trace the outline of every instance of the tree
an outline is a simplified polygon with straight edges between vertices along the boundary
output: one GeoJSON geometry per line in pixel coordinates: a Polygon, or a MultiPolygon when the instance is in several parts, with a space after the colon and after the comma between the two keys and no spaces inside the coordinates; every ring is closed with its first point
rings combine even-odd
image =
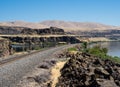
{"type": "Polygon", "coordinates": [[[102,48],[102,50],[107,56],[108,50],[107,48],[102,48]]]}
{"type": "Polygon", "coordinates": [[[82,46],[83,48],[83,52],[87,52],[87,44],[88,46],[87,42],[83,42],[82,46]]]}
{"type": "Polygon", "coordinates": [[[109,57],[107,55],[108,49],[107,48],[103,48],[100,46],[95,46],[93,47],[88,49],[88,51],[89,53],[99,57],[104,58],[109,57]]]}

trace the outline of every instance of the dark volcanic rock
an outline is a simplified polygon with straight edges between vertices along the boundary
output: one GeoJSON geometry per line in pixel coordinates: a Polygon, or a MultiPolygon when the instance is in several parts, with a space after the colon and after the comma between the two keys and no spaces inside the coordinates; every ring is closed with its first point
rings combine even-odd
{"type": "Polygon", "coordinates": [[[119,70],[120,70],[119,64],[115,64],[115,63],[109,60],[102,60],[99,58],[97,58],[91,55],[78,53],[76,55],[72,56],[71,57],[69,60],[64,66],[61,70],[61,77],[60,75],[59,80],[56,86],[57,87],[120,87],[120,74],[119,70]]]}
{"type": "Polygon", "coordinates": [[[72,43],[80,43],[80,41],[74,37],[70,36],[72,37],[68,36],[64,36],[56,37],[19,37],[15,36],[17,37],[3,37],[6,38],[13,42],[22,43],[31,43],[29,42],[37,44],[46,43],[50,42],[54,44],[55,43],[61,42],[72,43]]]}
{"type": "Polygon", "coordinates": [[[59,28],[54,27],[50,27],[50,28],[39,29],[35,29],[27,28],[22,30],[21,33],[24,34],[36,34],[40,35],[49,34],[64,34],[64,30],[59,28]]]}
{"type": "Polygon", "coordinates": [[[64,34],[64,30],[59,28],[53,27],[49,27],[51,28],[39,29],[40,30],[36,29],[38,35],[39,34],[62,34],[63,35],[64,34]]]}
{"type": "Polygon", "coordinates": [[[20,34],[23,29],[26,29],[23,27],[12,27],[4,26],[0,26],[0,34],[7,34],[11,35],[16,34],[20,34]]]}
{"type": "Polygon", "coordinates": [[[49,76],[51,74],[47,73],[46,74],[34,77],[35,82],[40,83],[38,84],[44,83],[50,79],[49,76]]]}
{"type": "Polygon", "coordinates": [[[64,36],[65,34],[64,30],[59,28],[53,27],[41,29],[34,29],[22,27],[14,27],[0,26],[0,34],[6,35],[19,35],[17,36],[16,37],[14,36],[15,37],[9,36],[2,36],[2,38],[6,38],[13,42],[21,43],[25,43],[27,44],[31,43],[32,45],[32,43],[37,44],[41,44],[41,43],[45,44],[51,42],[54,46],[56,43],[57,42],[75,43],[79,43],[80,41],[73,36],[64,36]],[[25,38],[24,35],[26,35],[62,35],[57,37],[53,36],[48,37],[44,36],[43,38],[43,36],[41,37],[37,36],[39,37],[36,36],[32,37],[26,36],[25,38]],[[24,36],[18,36],[21,35],[22,35],[24,36]]]}
{"type": "Polygon", "coordinates": [[[0,26],[0,34],[9,34],[10,35],[15,34],[13,35],[20,34],[31,34],[29,35],[34,34],[42,35],[45,34],[63,34],[61,35],[65,34],[63,29],[58,28],[54,27],[47,28],[41,29],[35,29],[23,27],[14,27],[10,26],[12,27],[8,26],[10,27],[6,26],[0,26]]]}
{"type": "Polygon", "coordinates": [[[50,61],[45,61],[39,66],[38,67],[38,68],[49,69],[55,64],[56,64],[56,60],[48,60],[50,61]]]}

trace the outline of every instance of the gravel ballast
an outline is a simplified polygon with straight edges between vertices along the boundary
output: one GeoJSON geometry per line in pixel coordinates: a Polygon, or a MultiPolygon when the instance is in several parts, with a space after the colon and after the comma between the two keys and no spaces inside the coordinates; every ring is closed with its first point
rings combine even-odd
{"type": "Polygon", "coordinates": [[[43,62],[44,60],[49,59],[47,60],[52,59],[53,56],[51,55],[54,54],[56,52],[69,47],[73,46],[75,45],[66,45],[64,46],[58,47],[47,49],[49,50],[41,51],[41,52],[30,55],[16,61],[11,62],[3,65],[0,65],[0,87],[16,87],[16,85],[22,78],[24,76],[28,73],[33,71],[35,67],[36,66],[43,62]]]}

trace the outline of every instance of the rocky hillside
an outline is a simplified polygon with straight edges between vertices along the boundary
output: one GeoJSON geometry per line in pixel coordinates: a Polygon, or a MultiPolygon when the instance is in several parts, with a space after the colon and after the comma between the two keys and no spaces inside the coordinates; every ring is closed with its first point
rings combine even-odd
{"type": "Polygon", "coordinates": [[[59,77],[59,81],[56,86],[57,87],[120,87],[120,64],[115,63],[109,60],[103,60],[94,56],[87,54],[82,53],[82,54],[80,53],[76,53],[78,54],[71,55],[69,60],[64,66],[61,70],[61,76],[59,77]]]}
{"type": "Polygon", "coordinates": [[[71,34],[81,35],[91,37],[110,37],[111,36],[116,37],[116,36],[120,37],[120,30],[115,29],[117,30],[112,29],[111,30],[107,30],[99,31],[96,30],[92,31],[80,31],[74,32],[76,31],[72,32],[68,32],[71,34]]]}
{"type": "Polygon", "coordinates": [[[41,29],[35,29],[23,27],[19,27],[7,26],[0,26],[0,34],[5,34],[9,35],[12,34],[10,35],[16,34],[14,35],[19,34],[33,34],[40,35],[47,34],[45,35],[50,34],[64,34],[64,30],[59,28],[53,27],[41,29]]]}
{"type": "Polygon", "coordinates": [[[103,30],[112,29],[114,28],[114,29],[118,27],[103,24],[90,22],[71,22],[67,21],[69,22],[65,21],[43,21],[45,22],[41,22],[41,24],[49,26],[53,26],[58,27],[65,29],[65,31],[86,31],[97,30],[101,30],[99,31],[103,30]]]}
{"type": "Polygon", "coordinates": [[[34,28],[32,29],[37,28],[47,28],[49,27],[38,23],[27,22],[21,21],[14,21],[12,22],[0,22],[0,26],[10,26],[23,27],[34,28]]]}
{"type": "Polygon", "coordinates": [[[99,31],[103,30],[116,29],[120,29],[120,27],[112,26],[98,23],[88,22],[71,22],[67,21],[69,22],[65,21],[45,21],[37,23],[26,22],[20,21],[15,21],[13,22],[1,22],[0,25],[3,26],[16,26],[23,27],[36,28],[40,29],[41,28],[47,28],[51,26],[56,27],[62,28],[66,31],[86,31],[90,30],[88,31],[95,30],[99,30],[99,31]]]}

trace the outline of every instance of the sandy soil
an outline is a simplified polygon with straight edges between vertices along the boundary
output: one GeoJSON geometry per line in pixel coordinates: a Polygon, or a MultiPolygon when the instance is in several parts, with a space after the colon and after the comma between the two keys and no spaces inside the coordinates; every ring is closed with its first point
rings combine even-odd
{"type": "Polygon", "coordinates": [[[58,82],[58,78],[61,74],[60,71],[63,67],[66,62],[67,61],[61,61],[57,63],[56,64],[51,70],[51,73],[52,85],[51,87],[55,87],[56,83],[58,82]]]}

